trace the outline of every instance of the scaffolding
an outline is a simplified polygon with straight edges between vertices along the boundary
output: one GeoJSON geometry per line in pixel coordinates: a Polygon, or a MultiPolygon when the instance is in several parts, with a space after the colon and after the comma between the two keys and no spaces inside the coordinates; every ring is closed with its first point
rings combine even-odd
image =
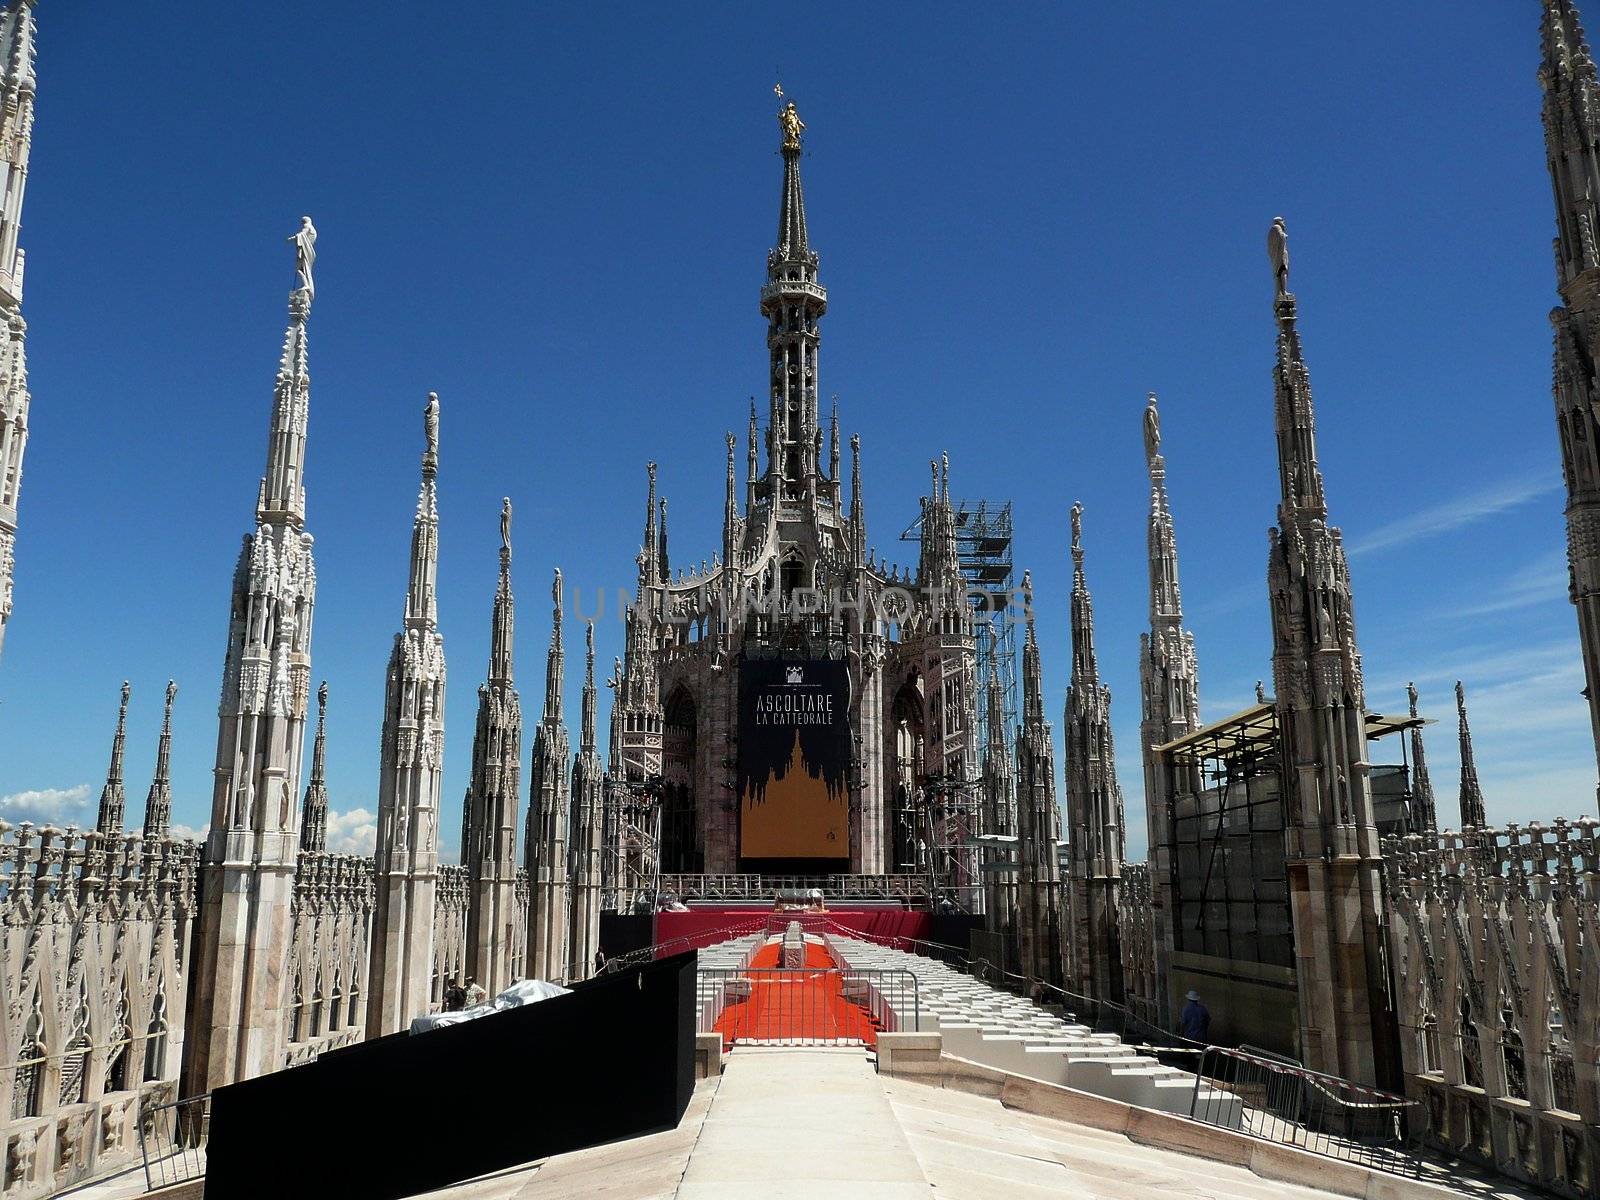
{"type": "MultiPolygon", "coordinates": [[[[989,748],[989,687],[991,671],[998,672],[1003,707],[1002,728],[1006,744],[996,749],[1009,754],[1018,715],[1017,698],[1015,623],[1012,611],[1014,579],[1012,504],[1011,500],[967,499],[952,501],[959,566],[967,584],[969,601],[973,608],[973,625],[977,668],[976,699],[979,763],[984,762],[989,748]]],[[[901,535],[901,540],[921,544],[924,517],[920,515],[901,535]]]]}

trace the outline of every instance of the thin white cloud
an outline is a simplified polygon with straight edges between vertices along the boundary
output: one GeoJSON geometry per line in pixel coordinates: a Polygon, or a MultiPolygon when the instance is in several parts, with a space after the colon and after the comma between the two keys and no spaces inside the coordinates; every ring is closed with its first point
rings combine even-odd
{"type": "Polygon", "coordinates": [[[92,785],[84,783],[68,788],[49,788],[16,792],[0,797],[0,817],[15,825],[25,821],[38,825],[85,824],[89,816],[88,805],[92,785]]]}
{"type": "Polygon", "coordinates": [[[210,824],[207,822],[197,828],[181,823],[169,825],[169,834],[173,839],[201,842],[205,840],[209,832],[210,824]]]}
{"type": "Polygon", "coordinates": [[[1509,576],[1501,586],[1483,599],[1445,611],[1444,615],[1457,618],[1477,617],[1515,610],[1533,605],[1567,598],[1569,581],[1566,553],[1564,548],[1550,551],[1533,560],[1509,576]]]}
{"type": "Polygon", "coordinates": [[[375,851],[376,829],[376,814],[363,807],[341,812],[330,809],[327,815],[327,850],[332,853],[369,855],[375,851]]]}
{"type": "Polygon", "coordinates": [[[1536,476],[1502,482],[1476,492],[1456,497],[1381,526],[1350,543],[1348,553],[1355,556],[1392,548],[1452,531],[1502,513],[1559,490],[1561,483],[1559,479],[1551,480],[1545,471],[1536,476]]]}

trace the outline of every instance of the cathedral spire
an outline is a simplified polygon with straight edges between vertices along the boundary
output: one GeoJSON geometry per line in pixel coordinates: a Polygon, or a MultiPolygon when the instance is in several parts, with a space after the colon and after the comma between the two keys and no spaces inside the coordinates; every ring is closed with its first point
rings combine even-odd
{"type": "Polygon", "coordinates": [[[1273,371],[1280,492],[1277,526],[1269,531],[1268,589],[1272,630],[1275,709],[1283,762],[1286,859],[1295,945],[1320,947],[1319,961],[1339,964],[1337,968],[1302,970],[1299,1003],[1300,1043],[1307,1067],[1372,1085],[1398,1072],[1395,1019],[1381,932],[1386,924],[1379,843],[1367,755],[1362,661],[1355,635],[1353,590],[1341,533],[1331,525],[1316,453],[1312,391],[1296,325],[1296,301],[1289,289],[1289,238],[1282,218],[1274,220],[1266,239],[1275,283],[1276,360],[1273,371]]]}
{"type": "Polygon", "coordinates": [[[470,778],[463,805],[461,860],[468,872],[466,970],[493,994],[512,982],[516,965],[512,931],[517,922],[515,899],[517,808],[519,798],[522,726],[520,698],[513,681],[514,605],[510,573],[511,560],[512,504],[504,497],[500,514],[499,576],[492,611],[491,649],[486,680],[479,686],[470,778]]]}
{"type": "Polygon", "coordinates": [[[726,466],[723,544],[723,559],[725,567],[732,568],[736,550],[736,528],[738,520],[736,466],[736,436],[731,430],[726,433],[726,466]]]}
{"type": "Polygon", "coordinates": [[[169,680],[166,691],[162,730],[159,738],[156,765],[146,802],[143,835],[146,840],[163,839],[169,836],[171,807],[170,760],[173,705],[178,688],[174,681],[169,680]]]}
{"type": "Polygon", "coordinates": [[[1278,216],[1269,230],[1269,251],[1276,282],[1277,357],[1275,366],[1276,422],[1280,472],[1280,521],[1287,530],[1288,525],[1326,519],[1327,511],[1323,481],[1316,455],[1315,424],[1308,370],[1304,362],[1297,325],[1296,297],[1288,290],[1289,270],[1288,239],[1285,221],[1278,216]]]}
{"type": "Polygon", "coordinates": [[[580,754],[594,754],[597,749],[596,718],[597,698],[594,674],[595,661],[594,622],[588,621],[586,627],[586,669],[582,698],[580,754]]]}
{"type": "Polygon", "coordinates": [[[1074,567],[1074,579],[1071,601],[1071,627],[1073,651],[1072,679],[1075,687],[1080,681],[1085,687],[1097,687],[1099,682],[1094,636],[1092,599],[1086,584],[1084,568],[1084,552],[1081,541],[1083,508],[1080,502],[1075,502],[1070,512],[1071,530],[1071,551],[1074,567]]]}
{"type": "Polygon", "coordinates": [[[1043,725],[1044,718],[1041,663],[1035,628],[1035,616],[1031,572],[1024,570],[1022,584],[1025,625],[1025,637],[1023,655],[1023,724],[1031,729],[1043,725]]]}
{"type": "Polygon", "coordinates": [[[647,464],[648,482],[646,516],[642,547],[639,558],[641,588],[661,581],[656,522],[657,503],[656,490],[656,463],[650,460],[647,464]]]}
{"type": "Polygon", "coordinates": [[[1542,0],[1541,36],[1543,53],[1539,76],[1545,95],[1543,114],[1548,156],[1557,205],[1556,253],[1559,285],[1568,304],[1578,299],[1566,293],[1573,282],[1600,263],[1596,240],[1600,235],[1600,192],[1595,171],[1600,167],[1600,81],[1573,0],[1542,0]]]}
{"type": "Polygon", "coordinates": [[[852,462],[850,521],[855,541],[855,555],[857,562],[864,562],[866,557],[866,536],[863,501],[861,490],[860,451],[861,442],[859,434],[852,434],[850,440],[852,462]]]}
{"type": "Polygon", "coordinates": [[[1458,733],[1460,752],[1460,781],[1459,800],[1461,821],[1464,828],[1484,829],[1487,825],[1485,806],[1475,762],[1475,758],[1465,699],[1463,683],[1457,680],[1455,688],[1458,717],[1458,733]]]}
{"type": "Polygon", "coordinates": [[[800,171],[800,159],[802,155],[801,134],[806,127],[799,117],[794,102],[790,101],[777,115],[783,134],[781,149],[784,161],[784,174],[776,245],[779,253],[790,259],[802,259],[809,250],[803,192],[800,171]]]}
{"type": "Polygon", "coordinates": [[[499,559],[499,575],[492,616],[491,648],[488,676],[490,683],[513,684],[514,601],[511,584],[510,569],[512,557],[511,539],[512,504],[508,497],[503,497],[500,522],[501,544],[499,559]]]}
{"type": "Polygon", "coordinates": [[[436,587],[437,578],[438,525],[437,494],[439,401],[436,393],[429,392],[424,411],[426,446],[421,459],[421,477],[411,549],[410,576],[406,605],[405,622],[408,629],[431,631],[437,627],[436,587]]]}
{"type": "Polygon", "coordinates": [[[288,322],[276,380],[266,468],[259,489],[257,521],[301,529],[305,515],[304,473],[310,385],[308,363],[307,321],[314,296],[313,265],[315,261],[317,233],[309,217],[302,217],[300,229],[287,240],[295,245],[298,287],[290,293],[288,322]]]}
{"type": "Polygon", "coordinates": [[[760,292],[760,310],[768,322],[770,408],[767,488],[774,500],[816,497],[819,474],[820,426],[818,415],[818,322],[826,310],[826,291],[817,280],[818,256],[809,246],[800,172],[802,122],[792,101],[779,111],[784,169],[777,240],[767,259],[767,281],[760,292]]]}
{"type": "Polygon", "coordinates": [[[6,148],[0,166],[0,647],[3,643],[12,605],[17,509],[31,402],[26,359],[26,323],[21,312],[25,252],[17,247],[31,144],[35,94],[34,50],[35,22],[32,0],[11,0],[0,9],[0,144],[6,148]]]}
{"type": "Polygon", "coordinates": [[[101,835],[120,834],[124,828],[125,797],[123,769],[127,711],[131,689],[126,679],[121,686],[119,711],[107,776],[100,798],[96,828],[101,835]]]}
{"type": "Polygon", "coordinates": [[[756,406],[752,396],[750,404],[748,435],[746,499],[746,512],[747,516],[754,511],[758,478],[758,423],[756,406]]]}
{"type": "Polygon", "coordinates": [[[668,506],[666,498],[662,497],[659,501],[659,527],[657,553],[659,576],[661,583],[669,582],[671,578],[671,570],[669,553],[667,524],[668,506]]]}
{"type": "Polygon", "coordinates": [[[309,781],[303,798],[302,809],[301,848],[304,852],[321,853],[326,851],[328,798],[325,774],[325,720],[329,686],[324,679],[317,692],[318,719],[309,781]]]}
{"type": "Polygon", "coordinates": [[[1567,498],[1569,597],[1576,609],[1596,757],[1600,763],[1600,539],[1594,535],[1600,524],[1600,393],[1595,376],[1600,308],[1600,116],[1600,81],[1573,0],[1542,0],[1542,61],[1538,76],[1544,93],[1542,115],[1556,214],[1554,253],[1561,304],[1549,314],[1554,334],[1553,392],[1567,498]]]}
{"type": "Polygon", "coordinates": [[[562,694],[564,683],[564,649],[562,631],[564,615],[563,592],[563,575],[558,567],[554,573],[552,588],[553,609],[551,638],[547,658],[547,671],[544,716],[546,722],[562,722],[562,694]]]}
{"type": "Polygon", "coordinates": [[[1085,578],[1082,539],[1082,505],[1076,502],[1071,510],[1072,554],[1074,565],[1071,626],[1073,661],[1064,718],[1064,767],[1071,881],[1075,903],[1071,906],[1074,967],[1080,992],[1095,998],[1121,1003],[1123,996],[1118,910],[1121,866],[1125,853],[1124,805],[1116,775],[1110,713],[1111,692],[1099,679],[1094,643],[1093,608],[1085,578]]]}
{"type": "MultiPolygon", "coordinates": [[[[1422,730],[1420,724],[1410,729],[1410,743],[1413,762],[1412,801],[1412,832],[1432,834],[1437,830],[1437,816],[1435,799],[1426,762],[1422,730]]],[[[1413,721],[1418,719],[1418,694],[1414,683],[1408,682],[1407,689],[1410,716],[1413,721]]]]}

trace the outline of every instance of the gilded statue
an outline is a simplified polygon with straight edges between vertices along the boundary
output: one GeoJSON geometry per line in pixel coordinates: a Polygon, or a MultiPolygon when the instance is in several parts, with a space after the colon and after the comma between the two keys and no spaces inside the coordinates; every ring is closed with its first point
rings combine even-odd
{"type": "Polygon", "coordinates": [[[800,134],[806,127],[799,117],[795,103],[791,101],[778,113],[778,119],[784,133],[783,149],[797,149],[800,145],[800,134]]]}

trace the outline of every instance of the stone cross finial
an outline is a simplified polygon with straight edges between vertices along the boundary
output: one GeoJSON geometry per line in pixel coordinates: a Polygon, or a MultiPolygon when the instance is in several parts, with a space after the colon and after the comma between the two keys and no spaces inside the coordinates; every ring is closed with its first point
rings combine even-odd
{"type": "Polygon", "coordinates": [[[1282,296],[1288,294],[1289,261],[1287,228],[1282,216],[1275,217],[1268,233],[1268,250],[1275,277],[1277,295],[1282,296]]]}

